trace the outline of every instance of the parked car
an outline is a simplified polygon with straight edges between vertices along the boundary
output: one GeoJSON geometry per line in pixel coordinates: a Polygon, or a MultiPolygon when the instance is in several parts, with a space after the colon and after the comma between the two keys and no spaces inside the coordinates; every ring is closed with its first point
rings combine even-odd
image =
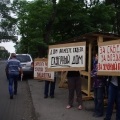
{"type": "MultiPolygon", "coordinates": [[[[34,69],[33,70],[34,65],[33,64],[33,60],[30,54],[16,54],[16,57],[21,63],[23,71],[23,75],[26,76],[30,77],[28,76],[33,77],[33,73],[34,69]]],[[[7,59],[9,60],[11,56],[7,59]]]]}

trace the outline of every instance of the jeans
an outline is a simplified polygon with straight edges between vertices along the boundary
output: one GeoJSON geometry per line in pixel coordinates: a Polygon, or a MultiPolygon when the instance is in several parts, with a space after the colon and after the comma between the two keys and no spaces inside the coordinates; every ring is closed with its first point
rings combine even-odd
{"type": "Polygon", "coordinates": [[[103,115],[104,107],[104,87],[97,87],[99,88],[94,88],[94,100],[95,108],[94,113],[99,116],[102,116],[103,115]]]}
{"type": "Polygon", "coordinates": [[[120,89],[118,89],[118,87],[114,85],[113,85],[111,82],[109,86],[108,97],[108,104],[106,114],[106,120],[111,120],[111,118],[112,114],[115,101],[116,101],[116,107],[117,105],[116,110],[116,120],[120,120],[120,89]]]}
{"type": "Polygon", "coordinates": [[[13,82],[14,84],[14,93],[17,93],[18,81],[18,79],[19,75],[15,74],[9,74],[9,93],[11,97],[13,94],[13,82]]]}
{"type": "Polygon", "coordinates": [[[53,82],[49,81],[45,81],[45,85],[44,94],[46,96],[48,96],[49,92],[49,86],[50,88],[50,96],[54,96],[55,84],[56,80],[53,82]]]}

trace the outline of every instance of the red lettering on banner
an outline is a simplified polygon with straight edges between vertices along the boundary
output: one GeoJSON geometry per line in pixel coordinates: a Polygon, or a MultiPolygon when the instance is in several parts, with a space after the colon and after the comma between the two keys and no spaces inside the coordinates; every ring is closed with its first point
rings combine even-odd
{"type": "Polygon", "coordinates": [[[108,46],[107,49],[107,53],[110,53],[109,49],[111,49],[109,47],[111,46],[108,46]]]}
{"type": "Polygon", "coordinates": [[[42,73],[43,69],[42,67],[35,67],[35,69],[34,67],[35,71],[41,71],[42,73]]]}
{"type": "Polygon", "coordinates": [[[105,53],[105,47],[101,46],[103,47],[99,47],[100,49],[99,50],[99,54],[101,54],[105,53]]]}
{"type": "Polygon", "coordinates": [[[101,62],[108,61],[120,61],[120,54],[116,54],[112,53],[114,54],[110,54],[104,55],[106,54],[100,55],[101,57],[101,62]]]}
{"type": "Polygon", "coordinates": [[[48,66],[48,62],[45,62],[45,66],[48,66]]]}
{"type": "Polygon", "coordinates": [[[36,62],[35,61],[34,66],[44,66],[44,62],[36,62]]]}
{"type": "Polygon", "coordinates": [[[105,64],[103,64],[103,70],[105,70],[105,64]]]}
{"type": "Polygon", "coordinates": [[[117,46],[117,53],[120,53],[120,44],[118,45],[117,46]]]}
{"type": "Polygon", "coordinates": [[[47,67],[45,67],[45,72],[47,72],[47,67]]]}
{"type": "Polygon", "coordinates": [[[112,54],[108,54],[107,57],[107,61],[112,61],[112,54]]]}
{"type": "Polygon", "coordinates": [[[98,70],[101,70],[102,68],[102,64],[98,63],[98,70]]]}
{"type": "Polygon", "coordinates": [[[115,71],[113,70],[118,71],[120,70],[120,63],[118,63],[114,62],[116,63],[110,63],[102,64],[98,63],[98,70],[109,70],[107,71],[111,70],[115,71]]]}
{"type": "Polygon", "coordinates": [[[102,59],[102,62],[106,61],[106,56],[105,55],[101,55],[102,59]]]}
{"type": "Polygon", "coordinates": [[[37,72],[37,77],[41,78],[50,79],[51,79],[51,74],[49,73],[41,73],[37,72]]]}
{"type": "Polygon", "coordinates": [[[107,53],[120,53],[120,45],[110,45],[112,46],[107,46],[107,53]]]}
{"type": "Polygon", "coordinates": [[[118,63],[118,70],[120,70],[120,63],[118,63]]]}

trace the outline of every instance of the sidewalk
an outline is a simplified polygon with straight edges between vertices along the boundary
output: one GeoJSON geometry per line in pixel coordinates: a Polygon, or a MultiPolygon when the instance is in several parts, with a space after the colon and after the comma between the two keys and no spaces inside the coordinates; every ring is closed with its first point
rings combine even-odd
{"type": "MultiPolygon", "coordinates": [[[[77,104],[74,100],[74,107],[70,109],[66,109],[66,107],[68,99],[68,90],[64,88],[60,88],[58,87],[58,83],[56,83],[55,94],[55,98],[50,98],[44,99],[44,81],[34,80],[28,80],[28,82],[30,89],[31,95],[33,100],[33,104],[35,108],[35,110],[38,120],[103,120],[104,116],[99,118],[96,118],[92,117],[94,106],[93,100],[89,101],[84,101],[83,104],[85,108],[84,110],[78,110],[77,108],[77,104]]],[[[115,115],[114,113],[111,120],[115,120],[115,115]]]]}

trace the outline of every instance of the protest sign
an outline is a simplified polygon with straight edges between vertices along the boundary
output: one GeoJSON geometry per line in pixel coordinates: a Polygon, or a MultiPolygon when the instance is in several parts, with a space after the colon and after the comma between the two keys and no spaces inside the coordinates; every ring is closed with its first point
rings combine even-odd
{"type": "Polygon", "coordinates": [[[53,81],[54,81],[54,72],[49,72],[47,71],[48,61],[46,58],[36,58],[34,61],[34,79],[44,80],[53,81]]]}
{"type": "Polygon", "coordinates": [[[51,71],[63,71],[78,70],[85,70],[85,66],[86,54],[86,42],[79,42],[75,43],[71,43],[63,44],[53,45],[49,46],[48,59],[48,70],[51,71]]]}
{"type": "Polygon", "coordinates": [[[98,75],[109,75],[120,76],[120,40],[114,40],[116,41],[103,42],[98,44],[98,75]]]}

